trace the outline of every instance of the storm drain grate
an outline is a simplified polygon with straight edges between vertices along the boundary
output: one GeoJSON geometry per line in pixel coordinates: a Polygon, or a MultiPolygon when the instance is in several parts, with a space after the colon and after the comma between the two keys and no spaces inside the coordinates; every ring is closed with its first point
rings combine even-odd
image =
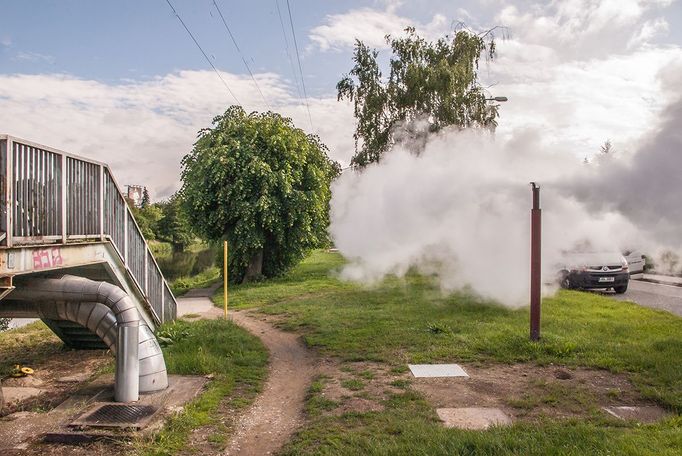
{"type": "Polygon", "coordinates": [[[155,407],[148,405],[107,404],[99,407],[92,412],[83,417],[78,419],[74,424],[90,426],[97,426],[134,427],[147,418],[152,416],[156,411],[155,407]]]}

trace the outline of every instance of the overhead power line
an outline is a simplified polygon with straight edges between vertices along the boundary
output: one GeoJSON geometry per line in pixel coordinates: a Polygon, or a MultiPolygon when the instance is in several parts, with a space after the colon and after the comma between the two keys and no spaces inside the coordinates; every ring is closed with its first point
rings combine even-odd
{"type": "Polygon", "coordinates": [[[241,106],[241,104],[224,79],[213,63],[207,55],[185,23],[174,7],[169,0],[165,0],[171,9],[191,38],[195,44],[199,49],[206,60],[210,65],[229,93],[236,102],[237,104],[241,106]]]}
{"type": "Polygon", "coordinates": [[[230,38],[241,58],[247,70],[259,93],[264,102],[268,107],[270,106],[265,97],[246,60],[243,53],[238,45],[236,40],[227,23],[221,10],[216,1],[217,0],[212,0],[213,4],[215,7],[230,38]]]}
{"type": "Polygon", "coordinates": [[[294,42],[298,64],[298,65],[305,102],[308,114],[311,127],[314,129],[312,118],[309,107],[306,88],[301,65],[299,49],[298,48],[296,36],[294,28],[291,10],[289,0],[286,0],[287,7],[288,11],[292,34],[294,42]]]}
{"type": "Polygon", "coordinates": [[[279,0],[274,0],[276,4],[278,14],[282,32],[283,34],[286,53],[289,61],[293,79],[296,87],[298,97],[302,105],[303,103],[302,96],[300,86],[294,65],[291,55],[289,46],[289,42],[279,4],[279,0]]]}

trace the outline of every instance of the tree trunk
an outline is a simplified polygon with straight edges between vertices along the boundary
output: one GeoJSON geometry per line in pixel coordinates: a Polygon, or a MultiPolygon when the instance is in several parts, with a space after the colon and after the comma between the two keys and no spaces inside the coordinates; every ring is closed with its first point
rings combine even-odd
{"type": "Polygon", "coordinates": [[[254,254],[253,254],[251,258],[243,280],[243,284],[258,278],[262,275],[263,253],[263,249],[261,248],[254,254]]]}

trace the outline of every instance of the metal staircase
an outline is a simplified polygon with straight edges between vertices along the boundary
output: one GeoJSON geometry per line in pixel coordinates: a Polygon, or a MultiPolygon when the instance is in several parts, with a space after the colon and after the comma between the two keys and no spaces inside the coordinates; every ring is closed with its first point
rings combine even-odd
{"type": "MultiPolygon", "coordinates": [[[[5,300],[12,300],[11,291],[31,278],[48,278],[68,274],[111,283],[123,289],[132,299],[149,328],[154,330],[159,324],[176,319],[176,302],[148,246],[108,165],[7,135],[0,135],[0,312],[5,300]]],[[[76,348],[106,348],[105,344],[92,332],[72,321],[44,319],[47,325],[69,346],[76,348]]]]}

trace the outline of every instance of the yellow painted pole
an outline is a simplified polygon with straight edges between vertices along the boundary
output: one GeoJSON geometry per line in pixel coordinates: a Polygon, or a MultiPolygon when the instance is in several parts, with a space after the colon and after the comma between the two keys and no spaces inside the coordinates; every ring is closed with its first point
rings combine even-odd
{"type": "Polygon", "coordinates": [[[224,316],[227,320],[228,312],[228,245],[227,241],[224,241],[224,316]]]}

